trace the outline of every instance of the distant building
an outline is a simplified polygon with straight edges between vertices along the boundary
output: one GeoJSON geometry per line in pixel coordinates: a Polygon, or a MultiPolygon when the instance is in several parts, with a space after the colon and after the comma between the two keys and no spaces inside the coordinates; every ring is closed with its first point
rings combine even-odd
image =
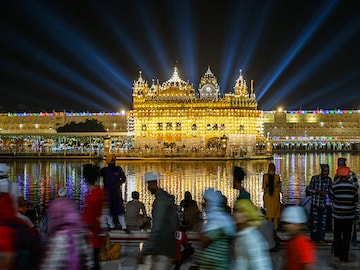
{"type": "Polygon", "coordinates": [[[264,133],[268,141],[272,142],[274,150],[359,150],[360,134],[360,110],[342,110],[338,109],[334,110],[300,110],[288,111],[280,109],[278,110],[264,112],[264,133]]]}

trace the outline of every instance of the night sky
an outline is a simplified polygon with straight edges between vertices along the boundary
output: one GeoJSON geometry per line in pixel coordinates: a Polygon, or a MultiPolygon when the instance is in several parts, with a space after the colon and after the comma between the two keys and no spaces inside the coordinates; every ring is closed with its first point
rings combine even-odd
{"type": "Polygon", "coordinates": [[[360,109],[360,1],[284,0],[249,0],[227,1],[165,0],[153,1],[128,0],[124,1],[88,0],[56,1],[1,0],[0,5],[0,112],[33,112],[70,111],[109,112],[132,109],[132,83],[138,78],[140,69],[144,77],[151,85],[153,80],[165,81],[171,78],[175,64],[178,68],[181,79],[191,82],[197,90],[199,81],[209,65],[220,85],[222,94],[231,92],[241,71],[249,86],[252,79],[260,110],[271,110],[280,106],[287,110],[308,109],[360,109]]]}

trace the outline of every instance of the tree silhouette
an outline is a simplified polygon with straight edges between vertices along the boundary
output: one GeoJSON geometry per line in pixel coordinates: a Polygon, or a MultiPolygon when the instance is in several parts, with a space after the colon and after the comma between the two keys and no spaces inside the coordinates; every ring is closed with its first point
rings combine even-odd
{"type": "Polygon", "coordinates": [[[62,132],[104,132],[106,131],[105,128],[102,123],[95,119],[87,119],[85,120],[87,121],[78,123],[74,122],[71,122],[61,127],[57,128],[57,132],[61,133],[62,132]]]}

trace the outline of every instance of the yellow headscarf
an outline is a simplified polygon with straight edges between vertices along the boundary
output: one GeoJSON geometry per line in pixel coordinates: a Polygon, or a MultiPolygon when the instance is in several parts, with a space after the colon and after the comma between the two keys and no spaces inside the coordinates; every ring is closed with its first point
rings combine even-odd
{"type": "MultiPolygon", "coordinates": [[[[235,210],[236,212],[240,212],[246,215],[247,217],[247,222],[249,226],[254,227],[259,227],[262,223],[264,219],[264,218],[260,211],[250,200],[246,199],[240,199],[236,201],[235,206],[235,210]]],[[[236,219],[234,223],[237,223],[236,219]]]]}

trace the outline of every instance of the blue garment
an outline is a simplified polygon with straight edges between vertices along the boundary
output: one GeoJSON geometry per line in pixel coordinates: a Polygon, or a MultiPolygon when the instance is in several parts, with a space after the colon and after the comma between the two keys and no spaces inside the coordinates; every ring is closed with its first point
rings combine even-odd
{"type": "Polygon", "coordinates": [[[312,204],[311,209],[311,222],[312,220],[311,229],[311,240],[316,241],[324,241],[325,237],[326,228],[327,212],[327,207],[320,207],[312,204]]]}
{"type": "Polygon", "coordinates": [[[249,199],[250,201],[250,193],[248,192],[243,188],[244,189],[241,189],[237,198],[237,200],[240,199],[249,199]]]}
{"type": "Polygon", "coordinates": [[[200,265],[200,269],[230,269],[231,261],[231,255],[232,241],[236,233],[236,228],[232,217],[224,210],[224,200],[221,192],[212,188],[208,188],[204,193],[203,197],[206,203],[205,209],[207,220],[202,229],[201,233],[211,240],[208,246],[200,250],[195,259],[196,263],[200,265]]]}
{"type": "Polygon", "coordinates": [[[104,183],[104,187],[109,197],[109,201],[110,215],[115,216],[124,214],[123,200],[122,195],[121,185],[126,181],[126,177],[121,167],[119,166],[107,166],[109,167],[104,167],[100,170],[100,174],[103,178],[104,183]]]}

